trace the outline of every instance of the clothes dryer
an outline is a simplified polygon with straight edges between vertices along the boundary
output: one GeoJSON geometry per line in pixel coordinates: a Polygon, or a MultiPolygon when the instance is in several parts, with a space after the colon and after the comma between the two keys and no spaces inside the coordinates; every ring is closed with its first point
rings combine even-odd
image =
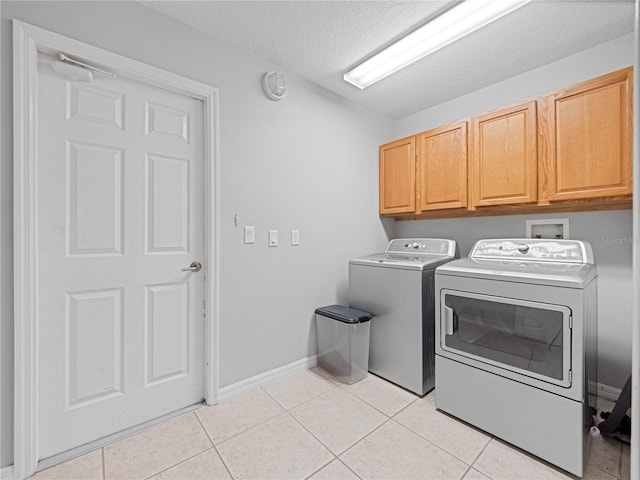
{"type": "Polygon", "coordinates": [[[583,475],[589,444],[589,434],[596,395],[597,327],[596,272],[591,246],[586,242],[570,240],[514,239],[491,239],[477,241],[468,256],[437,268],[435,276],[436,300],[436,407],[538,456],[578,476],[583,475]]]}

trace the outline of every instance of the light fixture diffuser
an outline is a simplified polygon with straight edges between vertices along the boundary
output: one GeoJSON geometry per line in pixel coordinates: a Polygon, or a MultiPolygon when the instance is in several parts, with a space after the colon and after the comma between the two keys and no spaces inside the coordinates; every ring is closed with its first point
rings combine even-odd
{"type": "Polygon", "coordinates": [[[363,89],[451,43],[519,8],[532,0],[467,0],[417,29],[344,74],[343,79],[357,87],[363,89]]]}

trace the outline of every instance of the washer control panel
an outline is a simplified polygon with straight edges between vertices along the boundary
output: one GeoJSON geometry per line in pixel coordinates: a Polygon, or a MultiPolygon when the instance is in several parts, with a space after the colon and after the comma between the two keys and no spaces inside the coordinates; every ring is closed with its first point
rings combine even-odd
{"type": "Polygon", "coordinates": [[[455,251],[455,241],[446,239],[416,238],[404,238],[402,239],[395,239],[390,241],[385,250],[385,253],[412,253],[421,254],[444,255],[453,255],[455,251]]]}
{"type": "Polygon", "coordinates": [[[591,247],[587,242],[575,240],[550,240],[525,238],[527,239],[495,239],[479,240],[473,247],[469,255],[470,258],[480,259],[484,258],[512,260],[528,260],[569,263],[594,263],[591,247]]]}

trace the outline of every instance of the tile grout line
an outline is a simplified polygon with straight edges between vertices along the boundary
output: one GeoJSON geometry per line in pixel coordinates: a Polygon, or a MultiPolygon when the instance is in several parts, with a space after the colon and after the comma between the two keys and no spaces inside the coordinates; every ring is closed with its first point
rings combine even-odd
{"type": "Polygon", "coordinates": [[[489,435],[489,439],[485,445],[483,447],[474,460],[470,465],[470,469],[474,469],[486,476],[490,478],[493,478],[486,474],[480,470],[474,468],[475,464],[486,450],[495,437],[493,435],[489,435]]]}
{"type": "MultiPolygon", "coordinates": [[[[492,436],[491,440],[511,450],[530,461],[542,466],[547,469],[559,474],[568,479],[574,478],[578,478],[571,473],[564,469],[539,456],[496,436],[492,436]]],[[[609,474],[607,475],[614,476],[609,474]]]]}
{"type": "Polygon", "coordinates": [[[296,408],[336,388],[339,388],[339,386],[334,384],[329,380],[314,372],[310,369],[306,370],[317,376],[329,384],[331,388],[316,394],[291,407],[287,407],[280,402],[263,387],[260,387],[263,391],[266,394],[273,400],[282,408],[286,411],[296,408]]]}
{"type": "Polygon", "coordinates": [[[376,407],[360,397],[351,392],[345,388],[339,386],[340,390],[350,396],[357,400],[362,402],[375,410],[383,415],[388,418],[391,418],[391,416],[376,407]]]}
{"type": "Polygon", "coordinates": [[[339,385],[338,388],[347,393],[351,395],[355,398],[363,402],[389,418],[392,418],[401,412],[420,399],[420,397],[416,397],[410,401],[407,405],[404,406],[394,414],[390,415],[373,405],[366,400],[351,392],[348,389],[341,385],[339,385]]]}
{"type": "MultiPolygon", "coordinates": [[[[390,418],[395,421],[399,425],[420,437],[422,439],[440,450],[453,457],[469,467],[471,467],[479,457],[484,451],[490,442],[493,437],[489,435],[489,439],[471,463],[467,463],[467,461],[459,457],[455,454],[451,452],[430,440],[426,438],[420,433],[409,426],[406,425],[395,418],[399,413],[390,418]]],[[[458,422],[467,425],[466,423],[454,418],[458,422]]]]}
{"type": "MultiPolygon", "coordinates": [[[[388,414],[354,393],[350,391],[346,386],[351,386],[344,383],[337,380],[335,382],[335,387],[336,387],[358,399],[370,406],[389,418],[392,418],[415,402],[422,398],[413,393],[406,390],[374,374],[369,374],[374,377],[379,379],[384,382],[394,386],[402,391],[410,394],[414,397],[408,404],[404,406],[397,412],[391,415],[388,414]]],[[[324,377],[318,373],[310,369],[314,373],[325,380],[333,382],[331,379],[324,377]]],[[[326,374],[331,375],[327,371],[326,374]]]]}
{"type": "Polygon", "coordinates": [[[229,475],[230,479],[234,479],[234,477],[231,473],[231,472],[224,459],[216,447],[215,443],[209,434],[198,415],[194,412],[195,415],[197,420],[201,427],[204,431],[212,445],[212,447],[220,459],[225,469],[229,475]]]}
{"type": "Polygon", "coordinates": [[[214,448],[213,444],[212,446],[196,453],[170,466],[152,474],[144,479],[148,480],[153,478],[160,474],[164,473],[173,468],[183,464],[188,461],[214,448]]]}
{"type": "Polygon", "coordinates": [[[330,460],[330,461],[323,465],[319,468],[307,476],[304,477],[304,480],[308,480],[316,474],[325,468],[333,462],[337,460],[337,456],[330,460]]]}
{"type": "Polygon", "coordinates": [[[106,470],[105,455],[105,451],[104,447],[102,447],[100,448],[101,452],[101,458],[102,476],[102,480],[106,480],[106,470]]]}
{"type": "MultiPolygon", "coordinates": [[[[283,407],[288,415],[324,447],[326,448],[333,457],[330,461],[306,477],[307,480],[333,462],[338,461],[354,474],[358,479],[362,478],[356,473],[338,457],[343,454],[390,420],[390,417],[386,414],[350,392],[343,388],[341,383],[336,384],[327,378],[310,369],[307,370],[311,372],[325,381],[331,383],[332,388],[306,400],[290,408],[283,407]],[[334,453],[331,449],[291,413],[291,410],[297,408],[310,401],[335,390],[339,389],[352,397],[356,400],[364,403],[385,416],[386,420],[381,424],[347,447],[345,450],[338,454],[334,453]]],[[[269,393],[265,391],[266,394],[273,398],[269,393]]],[[[274,398],[276,402],[278,401],[274,398]]]]}
{"type": "MultiPolygon", "coordinates": [[[[269,396],[276,403],[276,407],[282,409],[272,416],[260,422],[230,436],[220,441],[219,444],[221,444],[255,428],[281,415],[288,411],[274,399],[265,392],[262,392],[269,396]]],[[[214,445],[215,447],[215,442],[212,442],[214,445]]],[[[215,407],[214,405],[209,407],[215,407]]]]}
{"type": "Polygon", "coordinates": [[[351,448],[382,425],[388,421],[391,418],[383,412],[377,409],[360,398],[341,388],[339,385],[334,386],[354,398],[357,401],[361,401],[386,417],[386,420],[376,427],[371,431],[366,433],[363,437],[357,440],[351,445],[350,445],[343,451],[336,455],[323,441],[316,437],[314,433],[310,431],[307,427],[292,414],[291,410],[295,409],[308,402],[325,394],[329,393],[336,389],[331,389],[298,405],[286,411],[287,413],[311,435],[326,448],[330,453],[334,455],[335,459],[339,459],[339,455],[341,455],[351,448]]]}
{"type": "Polygon", "coordinates": [[[338,457],[337,460],[356,476],[358,479],[362,480],[362,476],[361,478],[354,470],[338,457]]]}
{"type": "MultiPolygon", "coordinates": [[[[345,454],[356,446],[368,437],[375,433],[378,430],[388,423],[394,419],[388,417],[386,421],[385,421],[370,432],[365,435],[360,439],[352,445],[350,446],[338,456],[338,459],[342,461],[341,456],[345,454]]],[[[345,465],[347,465],[346,462],[345,465]]]]}
{"type": "Polygon", "coordinates": [[[472,466],[471,465],[467,465],[467,469],[464,471],[462,475],[458,480],[463,480],[469,472],[470,471],[472,470],[472,466]]]}
{"type": "MultiPolygon", "coordinates": [[[[197,452],[192,455],[177,462],[163,469],[152,474],[144,479],[150,479],[179,465],[180,465],[209,450],[214,446],[209,437],[207,432],[202,426],[194,410],[183,415],[174,418],[186,417],[188,415],[194,415],[198,423],[204,431],[204,432],[211,444],[211,447],[209,447],[197,452]]],[[[157,425],[164,425],[170,422],[172,419],[157,425]]]]}
{"type": "MultiPolygon", "coordinates": [[[[399,426],[418,436],[418,437],[439,450],[454,458],[462,463],[468,467],[472,467],[472,464],[469,464],[464,460],[460,458],[456,455],[450,452],[444,448],[436,444],[430,440],[424,437],[419,433],[415,431],[411,428],[405,425],[394,418],[389,419],[393,421],[399,426]]],[[[486,448],[486,444],[483,449],[486,448]]]]}
{"type": "MultiPolygon", "coordinates": [[[[425,397],[420,397],[416,396],[413,400],[403,407],[397,412],[390,416],[356,395],[347,390],[341,383],[338,387],[343,391],[373,408],[387,417],[387,420],[357,441],[339,454],[338,458],[366,438],[384,425],[390,421],[394,421],[398,425],[419,436],[423,440],[443,452],[457,459],[463,464],[467,466],[465,473],[472,468],[473,462],[470,464],[447,450],[427,439],[417,432],[396,420],[395,417],[408,408],[416,402],[421,400],[425,397]]],[[[488,440],[474,460],[474,463],[490,442],[492,438],[490,435],[488,440]]],[[[433,390],[424,395],[428,395],[435,390],[433,390]]],[[[315,372],[317,376],[322,376],[315,372]]]]}
{"type": "Polygon", "coordinates": [[[338,459],[338,455],[333,452],[327,445],[318,438],[303,424],[293,415],[292,415],[290,411],[286,411],[287,415],[295,422],[299,425],[317,441],[334,457],[330,461],[325,464],[320,468],[307,477],[308,478],[313,475],[326,466],[335,460],[338,459]]]}

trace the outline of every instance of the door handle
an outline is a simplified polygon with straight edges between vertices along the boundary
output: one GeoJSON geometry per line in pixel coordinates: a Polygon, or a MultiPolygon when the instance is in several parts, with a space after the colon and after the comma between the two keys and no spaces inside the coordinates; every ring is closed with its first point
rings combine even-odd
{"type": "Polygon", "coordinates": [[[442,322],[443,332],[446,335],[453,335],[454,331],[454,310],[445,304],[443,304],[441,309],[443,320],[442,322]]]}
{"type": "Polygon", "coordinates": [[[198,272],[200,271],[202,267],[201,263],[197,261],[193,261],[190,265],[189,267],[180,269],[183,272],[198,272]]]}

